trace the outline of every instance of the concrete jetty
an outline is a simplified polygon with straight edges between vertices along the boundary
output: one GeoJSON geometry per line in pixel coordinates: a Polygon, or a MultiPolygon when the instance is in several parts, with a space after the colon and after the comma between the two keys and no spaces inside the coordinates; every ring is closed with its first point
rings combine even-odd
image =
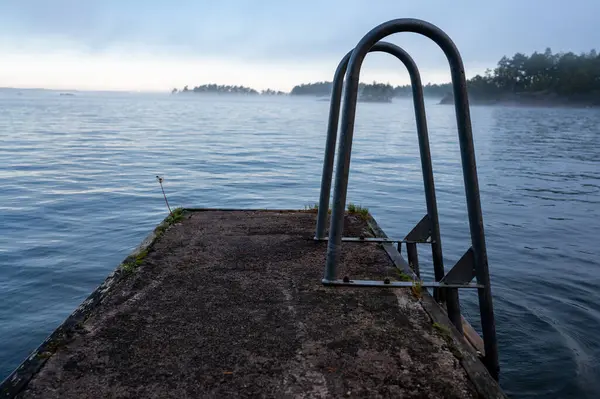
{"type": "MultiPolygon", "coordinates": [[[[438,304],[418,283],[410,288],[371,289],[346,287],[328,287],[321,284],[326,254],[326,243],[313,240],[317,212],[311,211],[182,209],[169,216],[39,348],[0,385],[0,397],[45,398],[223,398],[246,397],[283,398],[395,397],[418,398],[501,398],[505,396],[479,359],[477,351],[459,334],[438,304]]],[[[358,278],[399,280],[405,278],[381,244],[344,242],[340,274],[358,278]]],[[[382,233],[370,215],[346,214],[344,231],[351,236],[375,237],[382,233]]]]}

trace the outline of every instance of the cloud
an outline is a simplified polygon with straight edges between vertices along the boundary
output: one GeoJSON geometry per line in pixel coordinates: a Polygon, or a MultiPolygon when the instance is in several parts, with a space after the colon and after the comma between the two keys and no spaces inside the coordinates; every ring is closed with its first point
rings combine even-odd
{"type": "MultiPolygon", "coordinates": [[[[124,54],[162,62],[167,59],[190,63],[206,60],[216,60],[233,65],[269,65],[273,68],[311,69],[328,68],[327,77],[331,74],[340,58],[369,30],[380,23],[393,18],[411,17],[424,19],[441,27],[453,38],[464,58],[467,71],[479,72],[486,67],[493,67],[501,56],[544,49],[586,51],[600,41],[600,32],[595,27],[595,16],[600,10],[600,4],[593,0],[573,0],[569,2],[546,0],[488,2],[465,0],[458,2],[439,0],[412,2],[385,0],[377,2],[350,0],[343,2],[326,2],[318,1],[288,2],[269,0],[216,2],[187,0],[174,2],[154,0],[136,1],[23,0],[18,2],[7,1],[0,4],[0,51],[7,53],[49,54],[76,53],[83,57],[99,58],[124,54]]],[[[443,54],[427,39],[409,33],[395,35],[388,39],[409,51],[423,71],[438,76],[447,68],[443,54]]],[[[384,57],[369,57],[365,68],[387,75],[395,71],[395,64],[384,57]]]]}

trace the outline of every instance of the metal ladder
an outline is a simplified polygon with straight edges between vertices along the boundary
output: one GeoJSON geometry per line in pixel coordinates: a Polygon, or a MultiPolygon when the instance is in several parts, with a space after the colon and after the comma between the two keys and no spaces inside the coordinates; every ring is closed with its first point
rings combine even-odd
{"type": "Polygon", "coordinates": [[[462,335],[463,331],[458,288],[477,288],[484,346],[484,362],[491,375],[497,380],[499,371],[497,342],[484,230],[481,207],[464,66],[457,48],[448,35],[433,24],[417,19],[394,19],[379,25],[366,34],[352,51],[345,55],[339,64],[334,75],[318,210],[315,240],[328,241],[325,273],[322,283],[329,286],[363,286],[384,288],[413,286],[413,282],[337,279],[336,270],[342,242],[365,242],[398,243],[398,253],[403,242],[407,247],[408,262],[419,279],[417,244],[425,243],[431,245],[435,282],[421,282],[422,287],[433,288],[435,301],[445,303],[449,319],[462,335]],[[393,55],[403,62],[410,74],[416,120],[427,213],[405,237],[400,239],[349,237],[343,237],[344,218],[360,71],[362,63],[368,52],[385,52],[393,55]],[[379,41],[390,35],[401,32],[419,33],[431,39],[443,50],[450,64],[467,207],[471,240],[471,246],[454,266],[446,273],[444,268],[436,197],[421,79],[416,63],[403,49],[390,43],[379,41]],[[329,205],[342,92],[344,96],[336,172],[329,235],[325,238],[325,230],[329,205]]]}

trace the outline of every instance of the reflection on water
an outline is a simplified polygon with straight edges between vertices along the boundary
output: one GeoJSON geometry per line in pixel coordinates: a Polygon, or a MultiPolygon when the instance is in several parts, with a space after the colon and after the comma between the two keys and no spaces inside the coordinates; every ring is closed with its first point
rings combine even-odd
{"type": "MultiPolygon", "coordinates": [[[[0,94],[0,129],[4,138],[0,153],[0,220],[0,376],[5,376],[85,298],[166,213],[155,175],[165,176],[165,189],[172,205],[216,207],[299,208],[317,201],[328,103],[305,98],[240,98],[82,93],[74,98],[45,93],[21,95],[0,94]]],[[[600,114],[594,110],[475,107],[471,108],[500,346],[502,386],[513,397],[599,397],[600,343],[599,249],[595,235],[600,229],[600,114]]],[[[405,234],[426,212],[411,101],[398,101],[392,104],[359,104],[352,159],[348,200],[368,206],[385,230],[394,236],[405,234]]],[[[431,103],[427,107],[446,267],[452,266],[470,245],[453,109],[431,103]]],[[[462,309],[477,328],[477,300],[472,292],[462,294],[462,309]]],[[[425,270],[431,257],[422,252],[425,270]]]]}

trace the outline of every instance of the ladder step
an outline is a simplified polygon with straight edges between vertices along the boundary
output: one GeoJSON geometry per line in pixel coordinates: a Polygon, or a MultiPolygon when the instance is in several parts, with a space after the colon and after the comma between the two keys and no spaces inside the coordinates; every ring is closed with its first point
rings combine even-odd
{"type": "MultiPolygon", "coordinates": [[[[434,242],[429,239],[425,240],[417,240],[419,241],[400,239],[389,238],[369,237],[342,237],[342,242],[363,242],[386,243],[425,243],[430,244],[434,242]]],[[[328,241],[328,237],[323,238],[314,238],[314,240],[319,241],[328,241]]]]}
{"type": "MultiPolygon", "coordinates": [[[[327,280],[323,279],[322,281],[323,285],[336,286],[370,287],[383,288],[409,288],[414,286],[416,282],[406,281],[391,281],[387,282],[382,280],[349,280],[346,282],[343,280],[327,280]]],[[[457,284],[434,282],[419,282],[421,287],[430,288],[484,288],[483,285],[475,283],[457,284]]]]}

